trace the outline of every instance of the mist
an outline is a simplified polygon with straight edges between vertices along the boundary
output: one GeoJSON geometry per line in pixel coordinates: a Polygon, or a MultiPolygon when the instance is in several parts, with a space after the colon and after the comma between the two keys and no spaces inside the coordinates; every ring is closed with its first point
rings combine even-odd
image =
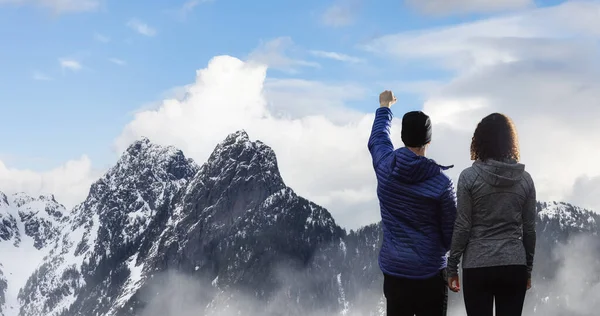
{"type": "MultiPolygon", "coordinates": [[[[361,299],[350,298],[346,303],[340,301],[338,310],[328,310],[314,306],[304,306],[301,300],[293,294],[291,284],[296,288],[308,288],[313,280],[301,271],[291,267],[279,267],[276,274],[281,285],[279,290],[267,300],[258,299],[251,291],[217,286],[219,280],[208,280],[171,271],[155,276],[139,297],[147,304],[139,316],[178,315],[182,316],[203,315],[210,316],[257,315],[298,315],[321,316],[346,315],[352,316],[365,315],[385,315],[385,305],[382,292],[366,290],[361,299]]],[[[585,316],[597,315],[600,308],[600,245],[598,236],[572,236],[566,244],[557,244],[553,252],[553,260],[556,264],[556,273],[552,279],[534,278],[532,288],[527,294],[523,316],[533,315],[562,316],[568,315],[585,316]]],[[[461,294],[449,292],[449,316],[459,316],[466,315],[461,294]]],[[[360,284],[344,285],[344,287],[361,286],[360,284]]]]}
{"type": "MultiPolygon", "coordinates": [[[[543,277],[533,278],[532,287],[527,293],[523,315],[528,316],[533,315],[556,316],[588,316],[597,315],[600,308],[600,241],[597,236],[579,235],[569,239],[566,244],[557,244],[553,252],[552,262],[557,264],[555,275],[551,280],[543,277]]],[[[450,298],[456,300],[449,309],[448,316],[466,316],[462,295],[450,292],[450,298]]],[[[548,264],[545,262],[537,262],[534,264],[548,264]]]]}
{"type": "MultiPolygon", "coordinates": [[[[251,316],[266,315],[272,316],[295,315],[320,316],[342,315],[342,311],[327,310],[302,306],[297,299],[291,296],[287,285],[283,285],[280,290],[270,297],[268,301],[262,301],[247,292],[230,288],[224,290],[216,288],[212,282],[176,272],[170,271],[156,276],[149,287],[143,291],[141,298],[147,305],[138,316],[163,316],[167,315],[190,316],[222,316],[245,315],[251,316]]],[[[376,316],[380,314],[376,305],[354,306],[353,310],[347,310],[343,315],[353,316],[368,315],[376,316]],[[372,312],[364,312],[368,310],[372,312]]],[[[380,299],[375,295],[371,295],[369,301],[380,299]]],[[[301,277],[294,282],[306,282],[301,277]]],[[[292,270],[288,270],[287,274],[289,279],[292,270]]]]}
{"type": "Polygon", "coordinates": [[[559,244],[554,253],[555,259],[559,264],[556,276],[551,280],[536,280],[531,291],[528,295],[528,305],[533,307],[535,314],[552,316],[569,315],[585,316],[590,315],[598,315],[600,307],[600,243],[597,236],[578,236],[570,239],[566,244],[559,244]],[[537,301],[531,300],[537,297],[537,301]]]}

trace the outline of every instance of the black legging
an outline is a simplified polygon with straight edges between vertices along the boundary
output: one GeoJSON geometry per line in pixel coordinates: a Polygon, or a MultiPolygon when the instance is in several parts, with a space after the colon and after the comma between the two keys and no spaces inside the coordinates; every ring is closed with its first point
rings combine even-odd
{"type": "Polygon", "coordinates": [[[496,308],[496,316],[521,316],[526,292],[528,275],[526,266],[498,266],[494,267],[463,269],[463,285],[465,306],[468,316],[492,316],[493,312],[494,300],[496,308]]]}
{"type": "Polygon", "coordinates": [[[422,280],[415,280],[392,277],[384,274],[384,293],[387,300],[387,316],[445,316],[447,312],[448,291],[445,270],[441,270],[438,274],[430,278],[422,280]]]}

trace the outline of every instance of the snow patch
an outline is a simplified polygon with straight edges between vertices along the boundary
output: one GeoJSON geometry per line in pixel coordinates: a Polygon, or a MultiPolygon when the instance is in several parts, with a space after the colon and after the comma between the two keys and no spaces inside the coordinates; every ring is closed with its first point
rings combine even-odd
{"type": "Polygon", "coordinates": [[[337,282],[340,295],[340,297],[338,301],[343,307],[342,311],[339,313],[342,315],[347,315],[349,312],[349,303],[346,299],[345,295],[345,291],[344,291],[341,277],[341,273],[340,273],[338,274],[337,275],[337,282]]]}

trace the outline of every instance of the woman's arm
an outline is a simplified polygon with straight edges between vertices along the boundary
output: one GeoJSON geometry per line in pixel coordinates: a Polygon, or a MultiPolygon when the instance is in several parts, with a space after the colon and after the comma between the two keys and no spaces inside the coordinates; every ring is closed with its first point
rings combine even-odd
{"type": "Polygon", "coordinates": [[[526,252],[526,259],[529,278],[531,278],[531,274],[533,267],[534,258],[536,243],[536,228],[537,206],[536,193],[535,186],[532,179],[528,176],[528,183],[530,187],[530,191],[523,214],[523,241],[526,252]]]}
{"type": "Polygon", "coordinates": [[[457,217],[454,225],[454,229],[450,253],[448,261],[448,277],[454,277],[458,276],[458,266],[462,255],[468,243],[472,224],[472,203],[471,194],[469,188],[468,180],[463,170],[459,178],[457,188],[457,217]]]}
{"type": "Polygon", "coordinates": [[[442,195],[441,200],[441,220],[442,240],[445,252],[449,252],[451,246],[453,235],[454,227],[457,215],[456,193],[452,181],[450,180],[447,186],[442,195]]]}

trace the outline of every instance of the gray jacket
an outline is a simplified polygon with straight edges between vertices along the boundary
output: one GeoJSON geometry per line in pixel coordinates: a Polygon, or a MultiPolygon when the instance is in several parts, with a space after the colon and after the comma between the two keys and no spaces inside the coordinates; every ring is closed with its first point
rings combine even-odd
{"type": "Polygon", "coordinates": [[[462,255],[462,268],[472,268],[508,265],[527,265],[530,277],[532,272],[536,239],[535,223],[536,219],[536,193],[534,183],[530,175],[525,170],[525,165],[518,163],[489,160],[485,162],[477,161],[461,173],[457,185],[457,219],[455,224],[450,254],[448,261],[448,277],[457,276],[459,263],[462,255]]]}

